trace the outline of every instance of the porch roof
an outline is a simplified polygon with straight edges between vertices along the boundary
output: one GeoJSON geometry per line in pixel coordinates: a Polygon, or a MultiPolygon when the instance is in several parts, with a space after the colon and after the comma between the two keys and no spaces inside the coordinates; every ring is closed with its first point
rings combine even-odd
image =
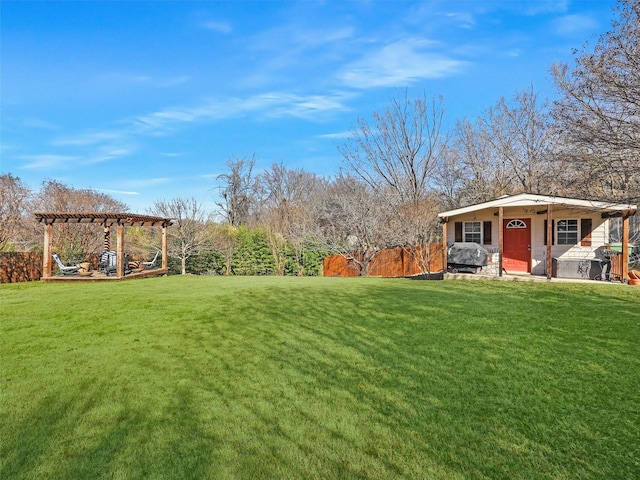
{"type": "Polygon", "coordinates": [[[633,215],[637,209],[637,205],[578,199],[534,194],[523,193],[514,195],[506,195],[497,199],[444,212],[438,214],[438,217],[445,219],[449,217],[491,208],[506,207],[517,207],[555,205],[560,205],[606,212],[631,212],[628,214],[633,215]]]}

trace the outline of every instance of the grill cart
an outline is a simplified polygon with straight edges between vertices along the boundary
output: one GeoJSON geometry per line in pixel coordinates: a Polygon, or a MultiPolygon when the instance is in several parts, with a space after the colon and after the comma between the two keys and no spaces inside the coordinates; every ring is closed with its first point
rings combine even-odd
{"type": "Polygon", "coordinates": [[[488,265],[488,251],[479,244],[472,242],[456,242],[449,247],[447,257],[447,270],[452,273],[464,272],[467,273],[476,273],[478,269],[488,265]]]}

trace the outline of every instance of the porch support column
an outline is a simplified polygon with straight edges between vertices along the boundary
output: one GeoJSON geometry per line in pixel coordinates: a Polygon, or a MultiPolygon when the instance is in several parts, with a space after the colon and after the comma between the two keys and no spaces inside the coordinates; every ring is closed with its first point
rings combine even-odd
{"type": "Polygon", "coordinates": [[[45,219],[44,234],[43,264],[42,278],[48,278],[52,276],[52,257],[51,246],[53,231],[53,225],[45,219]]]}
{"type": "Polygon", "coordinates": [[[552,249],[553,237],[552,214],[552,204],[547,205],[547,218],[546,241],[547,246],[546,257],[546,276],[549,281],[552,277],[552,249]]]}
{"type": "Polygon", "coordinates": [[[499,271],[498,276],[502,278],[503,272],[503,252],[504,248],[503,217],[503,208],[501,205],[498,209],[499,236],[499,258],[498,265],[499,271]]]}
{"type": "Polygon", "coordinates": [[[443,273],[447,273],[447,251],[448,247],[447,240],[447,228],[448,218],[444,217],[446,218],[442,218],[442,239],[443,237],[442,244],[442,265],[443,273]]]}
{"type": "Polygon", "coordinates": [[[623,216],[622,229],[622,250],[621,254],[622,268],[622,283],[628,283],[628,265],[629,257],[628,253],[629,235],[629,222],[630,212],[625,212],[623,216]]]}
{"type": "Polygon", "coordinates": [[[167,247],[167,225],[165,222],[162,226],[162,269],[166,269],[168,268],[167,247]]]}
{"type": "Polygon", "coordinates": [[[117,239],[116,262],[116,269],[117,273],[116,276],[120,278],[124,277],[125,273],[125,261],[124,254],[125,250],[124,245],[124,225],[118,221],[117,230],[117,239]]]}

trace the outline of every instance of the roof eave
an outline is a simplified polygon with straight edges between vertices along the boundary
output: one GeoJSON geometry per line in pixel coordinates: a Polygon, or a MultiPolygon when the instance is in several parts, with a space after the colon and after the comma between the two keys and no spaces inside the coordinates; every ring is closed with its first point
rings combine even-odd
{"type": "Polygon", "coordinates": [[[599,211],[637,211],[637,205],[627,204],[620,204],[598,201],[587,200],[532,194],[519,194],[517,195],[507,196],[486,202],[439,213],[437,217],[444,218],[451,217],[491,208],[518,206],[528,206],[561,205],[589,209],[593,209],[599,211]]]}

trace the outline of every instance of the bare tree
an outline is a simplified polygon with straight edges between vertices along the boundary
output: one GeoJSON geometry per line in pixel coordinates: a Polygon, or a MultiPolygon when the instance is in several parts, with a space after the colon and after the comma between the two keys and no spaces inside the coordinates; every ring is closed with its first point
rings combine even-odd
{"type": "Polygon", "coordinates": [[[151,209],[151,214],[173,219],[172,227],[167,231],[168,239],[168,254],[181,260],[181,274],[186,275],[186,262],[188,258],[202,251],[210,245],[210,237],[205,227],[206,218],[203,206],[195,199],[176,198],[169,201],[156,201],[151,209]]]}
{"type": "Polygon", "coordinates": [[[213,245],[222,255],[224,263],[224,275],[231,275],[233,258],[237,250],[238,244],[238,240],[237,227],[233,227],[228,224],[223,225],[213,224],[211,225],[212,233],[211,233],[213,245]]]}
{"type": "Polygon", "coordinates": [[[571,68],[566,64],[554,64],[551,72],[562,97],[554,103],[553,115],[563,142],[561,156],[566,163],[575,165],[576,173],[584,173],[571,180],[590,195],[607,200],[640,201],[640,2],[636,0],[619,0],[616,10],[619,16],[612,24],[611,30],[601,36],[593,49],[586,43],[580,51],[576,50],[575,66],[571,68]]]}
{"type": "Polygon", "coordinates": [[[302,169],[291,169],[281,164],[274,164],[259,177],[259,184],[263,195],[260,212],[260,221],[265,227],[267,235],[276,264],[276,269],[279,275],[284,275],[287,250],[292,250],[296,261],[297,275],[304,275],[304,255],[311,233],[315,231],[315,219],[312,214],[320,192],[326,188],[326,181],[314,174],[307,172],[302,169]]]}
{"type": "Polygon", "coordinates": [[[127,205],[102,192],[87,188],[83,189],[77,189],[63,184],[54,180],[45,180],[42,185],[37,200],[37,207],[43,211],[74,212],[122,212],[127,210],[127,205]]]}
{"type": "Polygon", "coordinates": [[[9,174],[4,174],[0,176],[0,251],[4,251],[10,248],[16,248],[18,242],[30,240],[25,236],[24,225],[32,220],[29,215],[30,205],[32,192],[19,178],[9,174]]]}
{"type": "Polygon", "coordinates": [[[426,198],[418,203],[402,205],[396,212],[393,227],[401,238],[406,238],[415,239],[411,242],[402,244],[403,248],[415,259],[422,272],[431,273],[431,254],[432,250],[431,245],[441,239],[441,230],[437,214],[439,210],[439,206],[435,195],[431,198],[426,198]]]}
{"type": "Polygon", "coordinates": [[[253,174],[253,170],[256,161],[255,155],[250,158],[242,158],[232,157],[226,162],[229,172],[218,175],[217,180],[223,182],[219,188],[223,200],[217,204],[220,208],[222,214],[229,225],[236,227],[248,223],[255,191],[255,180],[253,174]]]}
{"type": "Polygon", "coordinates": [[[466,170],[462,161],[462,157],[458,150],[453,148],[451,144],[444,149],[438,162],[438,166],[434,175],[434,186],[439,205],[445,210],[453,209],[462,206],[467,192],[465,188],[466,170]]]}
{"type": "Polygon", "coordinates": [[[555,193],[549,191],[553,182],[554,177],[551,167],[549,151],[552,145],[551,132],[547,125],[544,105],[539,104],[538,95],[532,87],[527,90],[518,92],[510,103],[503,96],[496,105],[488,110],[487,116],[480,119],[489,133],[487,138],[496,156],[500,157],[509,167],[514,181],[511,189],[515,192],[542,193],[555,193]]]}
{"type": "Polygon", "coordinates": [[[489,200],[511,192],[513,187],[513,172],[505,158],[497,152],[490,138],[492,133],[486,120],[478,120],[472,124],[469,120],[465,119],[456,123],[455,134],[447,160],[454,163],[448,168],[456,168],[464,172],[462,183],[461,203],[466,204],[476,203],[489,200]]]}
{"type": "Polygon", "coordinates": [[[560,189],[558,179],[560,174],[552,159],[551,151],[554,145],[552,130],[548,125],[545,107],[539,104],[536,92],[532,88],[518,93],[509,101],[503,97],[482,116],[473,123],[466,119],[457,122],[450,146],[443,153],[436,178],[436,182],[446,205],[453,207],[487,201],[503,195],[521,192],[558,194],[560,189]]]}
{"type": "Polygon", "coordinates": [[[340,174],[324,193],[319,223],[321,232],[320,238],[329,252],[339,253],[356,265],[361,275],[367,275],[369,265],[375,256],[383,249],[400,245],[396,234],[399,230],[394,228],[396,218],[389,205],[372,192],[372,187],[355,177],[350,175],[340,174]]]}
{"type": "MultiPolygon", "coordinates": [[[[75,189],[54,180],[48,180],[43,183],[34,203],[34,210],[45,212],[122,212],[128,210],[126,205],[105,193],[90,189],[75,189]]],[[[103,242],[103,233],[93,225],[87,224],[61,224],[55,228],[52,242],[55,249],[62,255],[66,257],[83,258],[89,254],[101,249],[103,242]]]]}
{"type": "MultiPolygon", "coordinates": [[[[433,239],[439,228],[430,233],[425,230],[434,228],[434,222],[423,222],[426,216],[435,218],[438,206],[430,200],[437,182],[437,172],[448,141],[448,136],[443,129],[444,108],[442,97],[429,100],[424,96],[411,100],[405,90],[404,94],[392,99],[388,108],[382,113],[373,112],[373,126],[363,119],[358,119],[358,128],[352,129],[352,140],[339,148],[353,176],[359,178],[364,184],[355,183],[346,189],[353,198],[351,206],[343,205],[344,212],[370,225],[360,225],[360,234],[353,234],[350,238],[359,240],[362,258],[361,265],[365,274],[368,264],[379,249],[400,246],[410,249],[416,254],[428,250],[427,242],[433,239]]],[[[341,183],[353,183],[354,177],[345,177],[341,183]]]]}
{"type": "Polygon", "coordinates": [[[358,128],[352,129],[352,139],[339,149],[351,171],[363,180],[376,192],[385,192],[387,203],[394,205],[410,203],[419,203],[427,194],[431,186],[432,177],[437,165],[437,161],[447,141],[447,136],[443,130],[443,120],[444,112],[442,98],[427,100],[425,96],[411,100],[405,90],[404,95],[392,99],[388,108],[382,113],[373,112],[374,125],[363,119],[358,119],[358,128]]]}

